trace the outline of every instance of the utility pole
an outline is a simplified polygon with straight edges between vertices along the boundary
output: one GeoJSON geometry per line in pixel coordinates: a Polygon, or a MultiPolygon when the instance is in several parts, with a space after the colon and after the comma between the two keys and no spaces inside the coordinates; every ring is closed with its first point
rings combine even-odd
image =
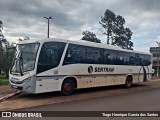
{"type": "Polygon", "coordinates": [[[48,21],[48,36],[47,36],[49,39],[49,20],[54,18],[50,17],[52,16],[48,17],[43,17],[46,18],[48,21]]]}

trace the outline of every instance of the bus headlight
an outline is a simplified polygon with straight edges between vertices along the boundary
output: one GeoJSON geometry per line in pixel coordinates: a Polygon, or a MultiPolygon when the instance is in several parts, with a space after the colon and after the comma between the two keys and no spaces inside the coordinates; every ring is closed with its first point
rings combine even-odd
{"type": "Polygon", "coordinates": [[[29,82],[30,81],[32,77],[29,77],[25,79],[24,78],[23,82],[29,82]]]}

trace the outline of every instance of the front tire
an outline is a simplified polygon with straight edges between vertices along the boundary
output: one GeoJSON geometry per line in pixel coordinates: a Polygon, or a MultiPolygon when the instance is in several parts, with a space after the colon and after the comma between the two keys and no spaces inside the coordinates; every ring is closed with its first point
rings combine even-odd
{"type": "Polygon", "coordinates": [[[61,94],[67,96],[67,95],[71,95],[74,91],[74,84],[73,80],[69,79],[68,79],[64,80],[64,81],[61,88],[61,94]]]}
{"type": "Polygon", "coordinates": [[[126,88],[130,88],[132,85],[132,77],[128,76],[126,79],[125,86],[126,88]]]}

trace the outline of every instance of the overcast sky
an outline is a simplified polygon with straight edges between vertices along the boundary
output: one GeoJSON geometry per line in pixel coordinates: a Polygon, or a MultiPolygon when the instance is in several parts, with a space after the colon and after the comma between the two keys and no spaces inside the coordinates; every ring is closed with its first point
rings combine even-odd
{"type": "Polygon", "coordinates": [[[88,30],[97,34],[97,38],[101,39],[103,43],[106,43],[106,36],[102,34],[100,30],[101,26],[99,23],[101,17],[104,13],[106,9],[110,9],[111,11],[115,12],[116,15],[120,15],[124,17],[126,21],[126,27],[130,28],[133,33],[132,40],[134,44],[134,50],[149,52],[149,48],[157,46],[156,41],[160,41],[160,0],[0,0],[0,19],[3,23],[4,28],[3,33],[9,42],[15,42],[18,38],[22,38],[27,36],[31,38],[47,38],[47,20],[42,17],[47,16],[52,16],[54,19],[50,21],[50,37],[74,40],[80,40],[82,37],[82,31],[88,30]]]}

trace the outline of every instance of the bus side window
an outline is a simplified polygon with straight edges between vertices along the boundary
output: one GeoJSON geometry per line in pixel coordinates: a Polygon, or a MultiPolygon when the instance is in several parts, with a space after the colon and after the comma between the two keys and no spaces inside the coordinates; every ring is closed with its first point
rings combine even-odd
{"type": "Polygon", "coordinates": [[[66,64],[70,64],[74,63],[73,60],[73,55],[70,49],[68,49],[65,56],[64,62],[65,66],[66,64]]]}
{"type": "Polygon", "coordinates": [[[102,59],[101,61],[102,57],[102,55],[100,49],[101,48],[91,47],[86,47],[86,52],[85,50],[86,54],[85,52],[86,56],[86,63],[91,64],[101,64],[102,59]]]}
{"type": "Polygon", "coordinates": [[[58,64],[58,53],[56,52],[58,52],[56,48],[48,48],[46,51],[46,61],[47,59],[46,64],[55,66],[56,65],[58,64]]]}
{"type": "Polygon", "coordinates": [[[64,60],[63,65],[72,64],[80,63],[84,63],[84,58],[85,60],[84,55],[85,57],[85,51],[84,46],[79,45],[69,44],[68,49],[65,56],[64,60]]]}

